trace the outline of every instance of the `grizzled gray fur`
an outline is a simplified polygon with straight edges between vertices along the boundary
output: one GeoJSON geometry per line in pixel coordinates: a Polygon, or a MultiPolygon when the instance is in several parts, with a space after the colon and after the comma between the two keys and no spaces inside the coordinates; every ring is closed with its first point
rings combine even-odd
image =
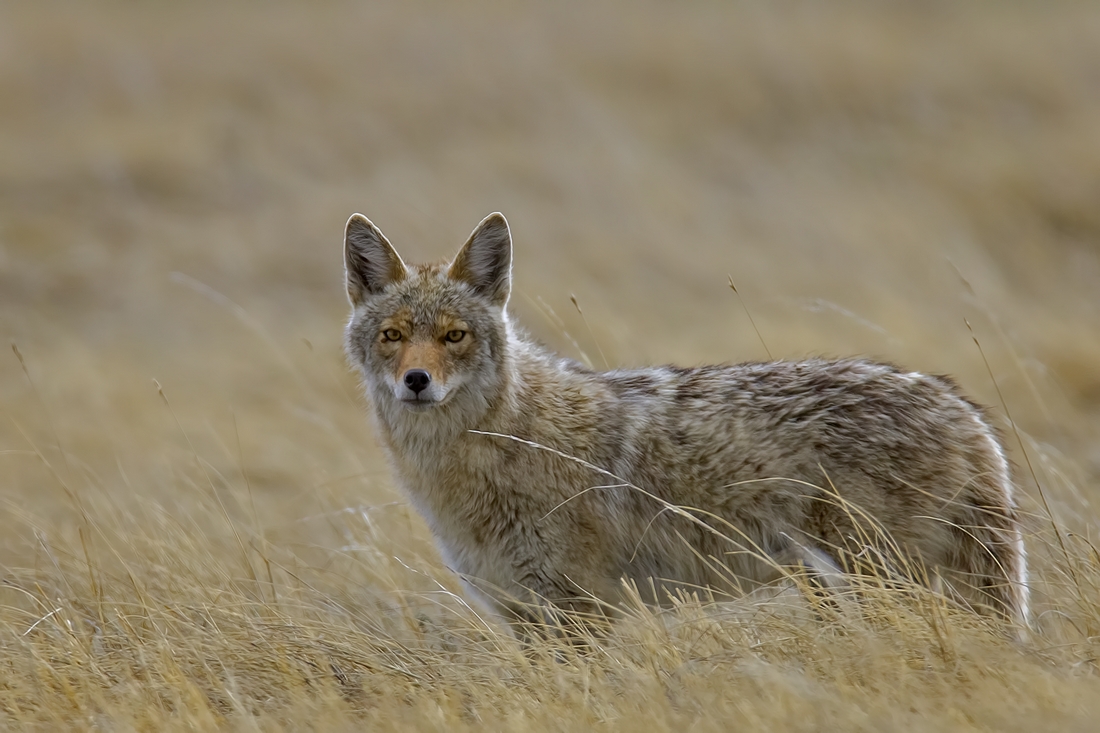
{"type": "Polygon", "coordinates": [[[905,572],[977,610],[1026,626],[1028,611],[1026,559],[1006,452],[981,408],[966,398],[952,381],[862,359],[753,363],[695,368],[667,366],[597,372],[534,344],[514,325],[506,309],[511,283],[511,237],[504,217],[495,213],[480,223],[452,263],[407,266],[377,228],[358,213],[347,223],[345,249],[348,294],[353,307],[346,334],[347,354],[361,372],[376,424],[401,487],[426,520],[447,563],[489,604],[512,619],[536,619],[553,607],[606,615],[622,599],[623,579],[634,582],[649,602],[666,603],[677,588],[746,591],[800,568],[829,585],[846,572],[905,572]]]}

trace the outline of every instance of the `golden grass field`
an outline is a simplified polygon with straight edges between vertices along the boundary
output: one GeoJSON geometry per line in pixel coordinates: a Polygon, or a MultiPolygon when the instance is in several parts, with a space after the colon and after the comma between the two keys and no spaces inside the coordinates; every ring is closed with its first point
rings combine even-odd
{"type": "Polygon", "coordinates": [[[690,730],[791,731],[1096,730],[1100,708],[1100,328],[1100,5],[1086,2],[777,3],[423,3],[6,3],[0,6],[0,331],[15,346],[0,356],[0,729],[63,730],[690,730]],[[424,525],[396,491],[343,353],[342,225],[353,210],[371,217],[410,261],[449,257],[487,212],[507,214],[515,239],[515,313],[541,341],[597,366],[866,354],[953,376],[995,411],[1019,470],[1032,556],[1036,631],[1021,645],[931,596],[877,592],[820,617],[804,612],[797,592],[658,612],[640,606],[587,650],[521,645],[462,597],[459,582],[440,564],[424,525]]]}

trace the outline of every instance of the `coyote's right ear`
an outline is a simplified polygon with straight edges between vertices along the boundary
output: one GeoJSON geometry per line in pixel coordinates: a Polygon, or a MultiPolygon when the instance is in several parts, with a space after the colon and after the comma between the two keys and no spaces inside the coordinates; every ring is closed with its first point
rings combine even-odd
{"type": "Polygon", "coordinates": [[[402,280],[407,275],[407,268],[392,246],[376,226],[360,213],[351,215],[346,225],[344,247],[347,294],[353,306],[359,305],[369,296],[381,292],[388,284],[402,280]]]}

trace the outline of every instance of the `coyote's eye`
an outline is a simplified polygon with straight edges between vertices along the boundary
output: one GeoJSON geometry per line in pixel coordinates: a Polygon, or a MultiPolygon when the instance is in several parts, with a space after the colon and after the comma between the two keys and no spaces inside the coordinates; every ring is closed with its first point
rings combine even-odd
{"type": "Polygon", "coordinates": [[[463,340],[467,334],[467,332],[462,330],[450,330],[445,336],[445,341],[452,343],[457,343],[463,340]]]}
{"type": "Polygon", "coordinates": [[[400,331],[396,329],[390,328],[385,330],[381,333],[385,341],[399,341],[402,339],[402,335],[400,331]]]}

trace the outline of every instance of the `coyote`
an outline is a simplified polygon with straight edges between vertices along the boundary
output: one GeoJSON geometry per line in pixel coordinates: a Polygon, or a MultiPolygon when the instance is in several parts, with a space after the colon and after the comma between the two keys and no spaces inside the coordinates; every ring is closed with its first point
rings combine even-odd
{"type": "Polygon", "coordinates": [[[647,603],[668,604],[679,592],[749,590],[799,571],[827,587],[846,573],[895,573],[946,592],[965,605],[1026,627],[1028,612],[1026,559],[1006,452],[980,407],[963,396],[952,381],[862,359],[784,361],[689,368],[666,366],[598,372],[535,344],[517,328],[506,309],[511,287],[512,243],[507,220],[497,212],[482,220],[450,264],[407,265],[371,221],[357,213],[347,221],[344,248],[347,292],[353,309],[346,331],[346,352],[363,379],[375,421],[399,483],[428,524],[449,567],[491,606],[518,625],[555,618],[558,609],[608,618],[632,584],[647,603]]]}

